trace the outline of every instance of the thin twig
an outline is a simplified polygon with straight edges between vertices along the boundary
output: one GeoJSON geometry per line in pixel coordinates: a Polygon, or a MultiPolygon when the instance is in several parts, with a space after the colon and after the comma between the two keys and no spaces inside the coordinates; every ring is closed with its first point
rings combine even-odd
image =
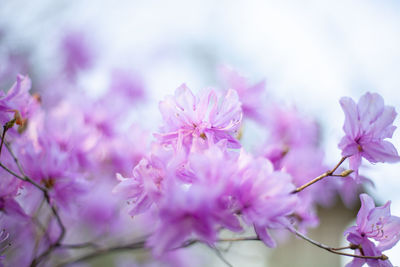
{"type": "Polygon", "coordinates": [[[6,147],[8,151],[12,157],[18,168],[20,172],[23,176],[26,176],[24,171],[18,159],[11,148],[11,145],[6,141],[5,140],[4,144],[6,147]]]}
{"type": "Polygon", "coordinates": [[[260,238],[257,236],[253,236],[255,237],[246,237],[230,238],[226,238],[218,239],[217,242],[229,242],[246,241],[260,241],[260,238]]]}
{"type": "Polygon", "coordinates": [[[3,130],[1,138],[0,147],[0,156],[1,154],[1,153],[3,145],[5,139],[5,135],[7,131],[11,128],[12,128],[16,121],[15,117],[13,120],[6,122],[4,126],[3,125],[3,130]]]}
{"type": "Polygon", "coordinates": [[[46,188],[40,185],[33,180],[28,177],[24,172],[22,167],[17,158],[13,152],[10,145],[9,145],[7,141],[4,141],[4,145],[6,146],[8,151],[16,164],[17,167],[20,173],[20,175],[10,169],[0,162],[0,166],[5,170],[20,180],[28,182],[36,187],[43,192],[48,190],[46,188]]]}
{"type": "Polygon", "coordinates": [[[234,266],[230,263],[229,262],[218,249],[214,247],[213,250],[221,261],[225,263],[228,267],[232,267],[234,266]]]}
{"type": "Polygon", "coordinates": [[[314,245],[330,252],[336,254],[344,256],[352,257],[357,258],[368,259],[383,260],[387,260],[388,258],[387,256],[383,254],[380,256],[366,256],[353,254],[341,252],[336,249],[330,247],[326,245],[312,239],[302,234],[296,230],[294,229],[290,230],[293,231],[297,236],[310,243],[314,245]]]}
{"type": "Polygon", "coordinates": [[[0,162],[0,167],[2,168],[9,173],[19,179],[23,181],[29,182],[27,181],[29,180],[24,179],[26,178],[19,175],[10,169],[0,162]]]}
{"type": "Polygon", "coordinates": [[[57,239],[53,244],[50,244],[48,248],[41,254],[37,257],[33,259],[31,263],[31,267],[37,266],[40,262],[50,254],[53,250],[61,245],[62,244],[60,244],[64,237],[66,232],[66,229],[57,210],[55,206],[51,204],[50,198],[47,190],[44,190],[43,193],[46,201],[50,207],[51,210],[55,218],[60,229],[60,234],[57,239]]]}
{"type": "Polygon", "coordinates": [[[132,243],[130,244],[112,247],[101,249],[99,249],[91,253],[82,256],[64,263],[62,263],[59,265],[56,266],[58,267],[62,267],[71,265],[94,258],[108,254],[109,254],[122,251],[129,250],[143,249],[145,245],[145,241],[140,241],[138,242],[132,243]]]}
{"type": "Polygon", "coordinates": [[[350,249],[354,250],[360,248],[360,245],[349,244],[351,245],[343,247],[335,248],[331,248],[331,249],[336,251],[341,250],[350,249]]]}
{"type": "Polygon", "coordinates": [[[41,254],[37,257],[33,259],[31,263],[31,267],[37,266],[37,264],[51,253],[54,248],[58,247],[65,236],[66,232],[66,229],[63,223],[55,205],[51,203],[51,200],[49,194],[48,189],[38,184],[27,176],[24,172],[22,167],[18,159],[13,152],[10,145],[4,140],[4,143],[17,166],[21,174],[21,175],[16,174],[16,173],[8,168],[0,162],[0,166],[14,176],[33,185],[42,191],[45,200],[49,206],[53,215],[56,219],[58,225],[60,229],[60,234],[55,242],[55,243],[49,245],[49,247],[41,254]]]}
{"type": "Polygon", "coordinates": [[[348,157],[342,157],[341,159],[333,169],[326,172],[317,177],[303,185],[295,189],[292,193],[293,194],[297,193],[303,190],[313,184],[321,180],[326,177],[331,176],[334,174],[334,173],[345,160],[348,157]]]}
{"type": "Polygon", "coordinates": [[[89,248],[97,249],[100,247],[96,244],[91,242],[84,242],[86,243],[74,244],[61,244],[56,248],[63,249],[72,249],[89,248]]]}

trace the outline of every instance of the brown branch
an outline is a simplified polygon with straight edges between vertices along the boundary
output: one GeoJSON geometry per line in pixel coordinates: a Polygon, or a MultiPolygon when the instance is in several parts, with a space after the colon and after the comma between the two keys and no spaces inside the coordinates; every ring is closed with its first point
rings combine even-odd
{"type": "Polygon", "coordinates": [[[73,249],[90,248],[97,249],[100,247],[96,244],[91,242],[84,242],[86,243],[74,244],[61,244],[56,248],[63,249],[73,249]]]}
{"type": "Polygon", "coordinates": [[[2,148],[4,143],[5,137],[6,132],[11,128],[12,128],[16,121],[15,117],[14,119],[11,120],[7,122],[3,125],[3,130],[1,138],[0,147],[0,156],[1,154],[2,148]]]}
{"type": "MultiPolygon", "coordinates": [[[[333,169],[326,172],[317,177],[303,185],[295,189],[292,193],[293,194],[297,193],[301,191],[315,183],[329,176],[337,176],[333,174],[346,159],[348,157],[342,157],[341,159],[336,165],[333,169]]],[[[339,176],[343,177],[347,176],[348,175],[353,171],[350,170],[346,170],[348,171],[345,171],[339,176]],[[344,174],[345,176],[343,176],[344,174]]]]}
{"type": "Polygon", "coordinates": [[[219,259],[227,266],[229,267],[233,267],[233,265],[226,259],[225,258],[219,249],[218,249],[214,247],[214,248],[211,249],[216,253],[216,254],[219,259]]]}
{"type": "Polygon", "coordinates": [[[244,237],[232,238],[228,238],[218,239],[217,242],[229,242],[246,241],[260,241],[260,238],[257,236],[253,236],[255,237],[244,237]]]}
{"type": "MultiPolygon", "coordinates": [[[[139,241],[130,244],[111,247],[107,248],[99,249],[93,252],[60,264],[56,267],[63,267],[88,260],[108,254],[115,253],[127,250],[145,249],[145,241],[139,241]]],[[[356,258],[369,259],[383,260],[387,260],[389,258],[383,254],[380,256],[368,256],[352,254],[348,253],[340,252],[340,250],[349,249],[362,249],[359,245],[350,244],[349,246],[336,248],[330,247],[326,245],[312,239],[302,234],[296,230],[289,230],[304,240],[316,246],[334,254],[356,258]]],[[[253,241],[262,241],[258,236],[251,236],[249,237],[225,238],[218,239],[217,242],[230,242],[253,241]]],[[[95,247],[96,245],[92,243],[83,243],[85,244],[69,245],[62,245],[58,246],[61,248],[64,246],[67,248],[79,248],[92,246],[95,247]]],[[[185,248],[200,242],[202,242],[198,240],[195,239],[186,241],[183,245],[170,250],[185,248]]],[[[216,256],[221,256],[220,251],[216,251],[218,255],[216,256]]],[[[225,261],[223,261],[229,266],[231,265],[225,261]]],[[[214,249],[216,247],[211,247],[214,249]]]]}
{"type": "MultiPolygon", "coordinates": [[[[345,256],[356,258],[368,259],[383,260],[387,260],[388,258],[387,256],[383,254],[380,256],[368,256],[351,254],[338,251],[338,250],[343,248],[336,249],[328,246],[312,239],[302,234],[293,228],[291,231],[294,232],[297,236],[310,243],[329,252],[340,255],[345,256]]],[[[354,246],[350,245],[349,248],[353,249],[354,246]]]]}
{"type": "Polygon", "coordinates": [[[136,242],[129,244],[117,246],[101,249],[99,249],[93,252],[74,259],[67,262],[62,263],[59,265],[56,266],[58,267],[62,267],[72,265],[76,263],[77,263],[95,258],[104,255],[127,250],[132,250],[143,249],[145,246],[145,241],[138,241],[140,242],[136,242]]]}

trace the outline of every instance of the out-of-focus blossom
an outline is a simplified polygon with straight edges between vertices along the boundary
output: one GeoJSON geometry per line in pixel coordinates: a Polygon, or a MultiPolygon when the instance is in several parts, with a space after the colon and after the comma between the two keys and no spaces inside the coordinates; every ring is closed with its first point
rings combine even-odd
{"type": "Polygon", "coordinates": [[[4,267],[3,262],[2,264],[4,257],[6,256],[2,255],[6,249],[10,246],[10,243],[8,243],[9,233],[4,230],[6,229],[3,229],[0,233],[0,267],[4,267]]]}
{"type": "Polygon", "coordinates": [[[345,135],[339,143],[339,147],[342,151],[342,156],[349,157],[350,163],[350,169],[355,171],[355,178],[358,179],[358,171],[362,157],[372,163],[383,162],[387,162],[391,163],[400,161],[400,158],[395,147],[389,142],[384,139],[391,138],[396,128],[393,124],[396,114],[394,107],[384,105],[384,101],[382,97],[375,93],[367,93],[362,96],[357,104],[350,98],[344,97],[339,101],[345,114],[345,120],[343,128],[345,135]]]}
{"type": "Polygon", "coordinates": [[[250,225],[254,225],[256,231],[259,236],[268,247],[276,247],[276,242],[272,239],[267,230],[273,228],[283,228],[291,225],[287,216],[293,213],[297,203],[297,196],[292,194],[294,187],[291,182],[292,178],[286,173],[274,171],[272,165],[268,160],[261,158],[254,159],[242,151],[238,164],[241,165],[237,181],[231,181],[236,184],[235,192],[233,195],[239,212],[242,216],[245,222],[250,225]]]}
{"type": "MultiPolygon", "coordinates": [[[[217,196],[214,192],[210,193],[208,188],[197,186],[193,186],[186,190],[177,184],[177,187],[171,185],[163,203],[160,208],[159,216],[160,222],[159,226],[155,232],[148,241],[148,245],[153,247],[153,251],[156,255],[160,255],[165,252],[182,246],[191,236],[211,245],[216,241],[218,227],[227,226],[231,224],[230,219],[221,217],[234,217],[223,209],[224,206],[219,203],[217,196]],[[220,225],[225,221],[222,219],[227,219],[228,225],[220,225]]],[[[238,224],[236,224],[236,229],[238,229],[238,224]]]]}
{"type": "MultiPolygon", "coordinates": [[[[68,207],[71,201],[86,190],[87,183],[85,175],[79,171],[79,160],[76,154],[72,153],[71,147],[57,139],[52,122],[45,120],[49,117],[38,114],[33,117],[25,136],[17,140],[14,145],[19,160],[24,168],[26,175],[49,190],[49,194],[51,198],[64,207],[68,207]]],[[[73,145],[71,142],[69,145],[73,145]]]]}
{"type": "Polygon", "coordinates": [[[76,216],[79,217],[79,226],[84,226],[87,230],[88,234],[92,234],[96,237],[100,234],[110,233],[121,230],[121,218],[120,209],[122,196],[114,194],[110,190],[114,184],[110,182],[110,179],[103,179],[105,180],[98,179],[95,186],[90,190],[90,194],[85,194],[79,199],[78,208],[76,211],[76,216]]]}
{"type": "Polygon", "coordinates": [[[224,228],[234,231],[240,231],[242,227],[239,222],[240,215],[246,224],[253,226],[261,239],[269,246],[275,246],[275,242],[270,236],[267,230],[273,228],[280,228],[291,227],[287,215],[291,214],[296,206],[297,196],[291,193],[294,187],[288,174],[273,171],[272,163],[262,158],[255,159],[243,151],[241,155],[230,153],[226,148],[226,140],[206,149],[189,155],[187,167],[193,175],[191,183],[186,183],[178,179],[169,172],[165,175],[170,176],[165,185],[165,193],[159,203],[158,217],[160,221],[158,226],[148,243],[157,255],[182,245],[191,238],[196,238],[211,245],[216,241],[218,229],[224,228]]]}
{"type": "Polygon", "coordinates": [[[28,93],[31,88],[31,81],[28,76],[18,75],[16,81],[6,94],[2,91],[0,91],[0,121],[3,125],[7,122],[14,118],[15,118],[17,124],[24,128],[27,120],[34,112],[38,107],[38,101],[28,93]]]}
{"type": "MultiPolygon", "coordinates": [[[[28,54],[21,51],[15,52],[9,51],[12,49],[5,48],[3,52],[0,47],[0,61],[3,64],[0,64],[0,87],[1,87],[9,83],[20,73],[28,73],[29,69],[28,54]]],[[[1,35],[0,38],[1,40],[1,35]]]]}
{"type": "Polygon", "coordinates": [[[6,244],[2,244],[6,250],[6,254],[3,258],[3,262],[5,266],[28,266],[33,257],[34,246],[35,244],[33,223],[29,215],[25,213],[16,201],[12,199],[9,199],[5,201],[11,201],[12,205],[5,205],[0,211],[0,227],[7,235],[6,244]],[[25,257],[20,257],[21,253],[23,253],[25,257]]]}
{"type": "MultiPolygon", "coordinates": [[[[358,224],[349,228],[345,231],[348,241],[355,245],[359,245],[361,249],[357,249],[358,255],[362,254],[366,256],[381,256],[382,252],[391,248],[400,240],[400,217],[392,216],[390,212],[390,200],[384,206],[376,207],[372,198],[366,194],[361,194],[360,197],[361,203],[361,207],[358,213],[356,223],[358,224]],[[371,239],[378,243],[376,245],[371,239]]],[[[362,266],[365,262],[370,266],[392,266],[388,260],[360,259],[355,259],[346,266],[362,266]]]]}
{"type": "Polygon", "coordinates": [[[230,67],[226,66],[222,66],[219,70],[220,74],[222,78],[223,82],[228,89],[234,89],[238,93],[239,99],[242,104],[242,108],[244,116],[261,122],[265,119],[267,111],[265,107],[266,107],[266,99],[262,96],[265,92],[265,81],[259,82],[253,85],[250,85],[247,79],[241,75],[236,71],[230,67]]]}
{"type": "Polygon", "coordinates": [[[94,57],[94,53],[91,46],[88,42],[87,37],[81,32],[68,32],[64,37],[61,42],[61,48],[64,58],[64,70],[68,77],[73,80],[76,76],[79,71],[89,69],[93,65],[94,57]]]}
{"type": "Polygon", "coordinates": [[[193,143],[204,143],[206,148],[210,144],[214,144],[221,140],[228,140],[228,147],[239,148],[240,144],[234,136],[239,129],[242,118],[242,112],[237,93],[233,90],[228,90],[224,96],[220,97],[212,90],[200,97],[195,96],[187,86],[182,84],[175,92],[175,96],[167,96],[164,101],[160,102],[159,107],[164,120],[164,124],[162,128],[162,133],[156,135],[160,142],[164,144],[172,144],[179,148],[183,146],[189,149],[193,143]]]}
{"type": "MultiPolygon", "coordinates": [[[[313,147],[304,147],[291,149],[282,160],[282,170],[290,174],[293,178],[292,182],[297,187],[301,186],[305,184],[321,174],[327,169],[323,163],[324,156],[321,150],[313,147]]],[[[293,219],[297,222],[300,231],[305,232],[306,228],[311,227],[316,227],[319,221],[316,212],[316,205],[321,204],[326,206],[331,204],[334,199],[335,187],[332,180],[326,179],[305,189],[297,194],[299,198],[298,204],[293,215],[293,219]],[[320,194],[320,193],[323,189],[324,194],[320,194]]]]}
{"type": "MultiPolygon", "coordinates": [[[[358,179],[361,183],[357,182],[354,178],[348,177],[348,179],[333,179],[336,184],[337,191],[346,207],[350,208],[354,207],[355,204],[358,200],[358,195],[363,192],[365,192],[364,186],[368,185],[373,188],[375,187],[375,186],[372,180],[360,175],[358,179]]],[[[338,173],[345,170],[343,169],[338,169],[338,173]]]]}
{"type": "Polygon", "coordinates": [[[109,92],[115,96],[116,93],[120,95],[125,98],[129,99],[131,101],[137,101],[141,99],[145,96],[145,92],[143,82],[141,78],[137,74],[123,70],[117,69],[111,72],[111,80],[109,92]]]}
{"type": "Polygon", "coordinates": [[[165,164],[156,157],[152,157],[151,162],[147,159],[143,158],[133,170],[133,177],[125,178],[120,174],[117,174],[117,178],[120,182],[113,190],[114,193],[122,194],[128,199],[132,199],[134,206],[130,213],[132,215],[136,215],[148,210],[155,201],[159,200],[163,191],[163,181],[165,177],[165,164]]]}
{"type": "Polygon", "coordinates": [[[222,227],[237,231],[242,229],[235,214],[234,206],[229,200],[234,188],[234,183],[230,183],[233,176],[237,171],[236,162],[231,158],[225,152],[215,145],[208,149],[191,155],[188,165],[194,175],[193,182],[189,184],[183,182],[175,177],[174,172],[169,171],[167,174],[167,180],[164,185],[165,187],[165,193],[160,201],[158,215],[160,222],[155,232],[149,240],[148,245],[152,247],[155,254],[160,255],[169,250],[179,247],[192,237],[197,238],[211,245],[216,241],[217,235],[217,231],[222,227]]]}
{"type": "Polygon", "coordinates": [[[291,149],[313,148],[318,146],[318,126],[315,121],[301,114],[297,109],[275,104],[269,107],[266,122],[267,129],[269,133],[269,137],[261,152],[262,155],[271,160],[276,168],[281,168],[281,161],[291,149]]]}

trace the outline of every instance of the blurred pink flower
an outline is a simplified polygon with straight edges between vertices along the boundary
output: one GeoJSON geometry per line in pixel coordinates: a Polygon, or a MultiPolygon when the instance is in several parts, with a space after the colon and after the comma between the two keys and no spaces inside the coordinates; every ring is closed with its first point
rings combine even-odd
{"type": "Polygon", "coordinates": [[[88,69],[93,66],[94,57],[94,53],[93,49],[88,42],[87,37],[83,32],[75,31],[77,32],[72,31],[67,33],[61,41],[61,51],[63,55],[64,63],[64,70],[69,79],[75,80],[76,76],[79,71],[88,69]]]}
{"type": "Polygon", "coordinates": [[[14,118],[16,119],[16,124],[23,126],[26,122],[26,121],[34,112],[38,107],[38,102],[35,98],[31,96],[29,92],[31,88],[31,81],[28,76],[18,75],[16,81],[5,95],[3,91],[0,91],[0,122],[3,126],[7,122],[14,118]]]}
{"type": "Polygon", "coordinates": [[[241,75],[235,70],[228,66],[222,66],[219,70],[221,78],[227,89],[233,89],[238,93],[239,99],[242,104],[242,108],[244,116],[258,121],[259,122],[263,122],[266,116],[266,99],[264,99],[263,95],[265,92],[265,80],[261,81],[253,85],[250,85],[247,79],[241,75]]]}

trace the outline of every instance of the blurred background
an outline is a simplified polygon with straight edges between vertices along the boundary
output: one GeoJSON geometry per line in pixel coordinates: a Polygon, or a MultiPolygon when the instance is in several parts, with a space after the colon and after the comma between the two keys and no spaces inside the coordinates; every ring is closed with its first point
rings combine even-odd
{"type": "MultiPolygon", "coordinates": [[[[69,32],[78,33],[89,46],[93,59],[92,66],[84,75],[76,77],[78,85],[94,95],[106,89],[110,81],[109,72],[115,69],[123,69],[140,76],[147,90],[148,104],[139,114],[147,119],[141,122],[151,131],[156,131],[161,117],[157,110],[158,101],[175,90],[183,82],[196,91],[218,84],[217,69],[222,63],[230,65],[254,81],[265,79],[268,95],[293,103],[306,114],[315,117],[322,127],[322,144],[326,149],[327,163],[333,166],[341,156],[337,146],[342,134],[343,114],[338,102],[341,96],[350,96],[357,99],[367,91],[380,93],[388,104],[400,109],[400,2],[393,0],[371,1],[338,0],[334,1],[309,0],[299,1],[249,1],[205,0],[201,1],[109,0],[96,1],[46,0],[29,1],[17,0],[0,0],[0,62],[0,75],[4,88],[9,88],[18,72],[31,75],[34,87],[50,78],[57,62],[61,60],[60,41],[69,32]],[[5,69],[1,64],[8,61],[19,62],[14,69],[5,69]]],[[[349,259],[327,253],[300,240],[292,240],[276,250],[267,249],[261,244],[249,242],[231,245],[223,255],[235,266],[343,266],[349,259]]],[[[366,168],[362,171],[375,182],[375,187],[367,189],[380,204],[392,199],[392,213],[400,216],[400,165],[378,164],[372,168],[366,168]]],[[[345,209],[340,202],[333,208],[321,210],[321,226],[310,233],[313,238],[333,246],[341,244],[343,229],[354,221],[358,207],[351,210],[345,209]]],[[[198,248],[198,254],[208,258],[208,266],[225,266],[215,255],[202,248],[198,248]]],[[[394,264],[400,263],[400,245],[386,253],[394,264]]],[[[400,133],[396,132],[392,143],[400,149],[400,133]]],[[[394,125],[400,125],[398,118],[394,125]]]]}

